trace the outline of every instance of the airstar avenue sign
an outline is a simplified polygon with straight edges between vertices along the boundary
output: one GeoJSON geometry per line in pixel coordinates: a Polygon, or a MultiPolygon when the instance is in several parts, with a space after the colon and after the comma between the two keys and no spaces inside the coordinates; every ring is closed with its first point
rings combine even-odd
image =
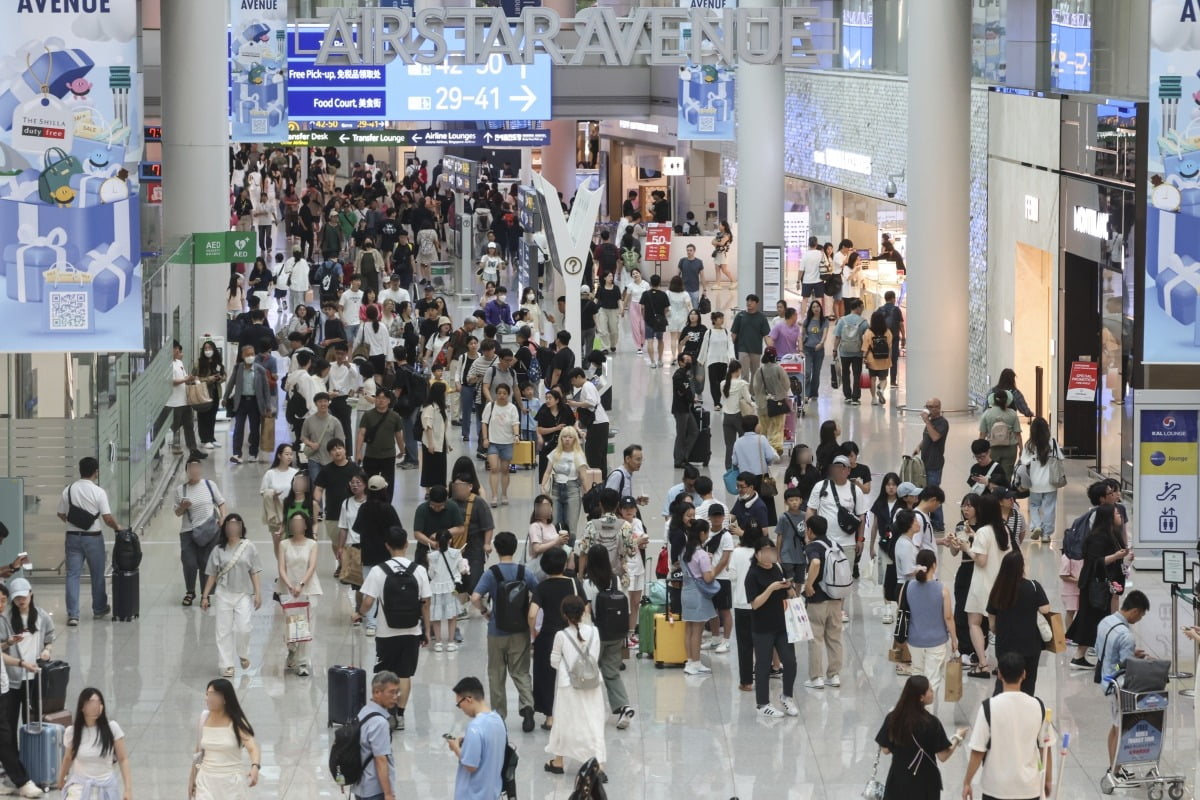
{"type": "Polygon", "coordinates": [[[399,57],[405,64],[441,65],[449,59],[470,65],[486,65],[495,54],[514,64],[532,64],[537,53],[547,53],[555,65],[578,65],[598,62],[607,66],[733,63],[739,59],[748,63],[816,66],[817,56],[835,52],[815,48],[810,26],[813,22],[837,22],[818,18],[816,8],[713,9],[637,8],[628,17],[618,18],[612,8],[596,7],[580,12],[577,18],[562,19],[552,10],[538,7],[524,9],[519,17],[506,18],[500,8],[431,8],[416,12],[402,8],[328,9],[328,26],[316,59],[316,64],[380,65],[399,57]]]}

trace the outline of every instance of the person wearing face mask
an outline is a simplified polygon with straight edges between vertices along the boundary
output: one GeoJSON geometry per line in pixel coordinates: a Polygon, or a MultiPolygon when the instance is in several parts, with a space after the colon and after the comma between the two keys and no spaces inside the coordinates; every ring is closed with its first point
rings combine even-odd
{"type": "Polygon", "coordinates": [[[207,389],[212,402],[208,408],[196,413],[198,433],[201,445],[210,450],[219,446],[215,433],[216,416],[222,392],[222,385],[226,376],[222,358],[219,350],[211,339],[207,339],[202,343],[201,354],[194,370],[196,377],[207,389]]]}
{"type": "Polygon", "coordinates": [[[256,362],[255,349],[252,345],[244,345],[240,348],[241,362],[235,366],[225,391],[224,403],[229,412],[235,415],[233,438],[233,452],[230,459],[231,463],[242,464],[243,435],[249,422],[248,445],[249,457],[251,461],[257,460],[262,416],[274,417],[275,409],[269,390],[266,368],[256,362]]]}

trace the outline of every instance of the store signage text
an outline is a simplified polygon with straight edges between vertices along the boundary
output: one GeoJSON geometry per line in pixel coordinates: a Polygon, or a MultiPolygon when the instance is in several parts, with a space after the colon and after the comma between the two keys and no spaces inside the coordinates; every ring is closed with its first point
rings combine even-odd
{"type": "Polygon", "coordinates": [[[660,128],[657,124],[649,123],[645,123],[622,119],[618,121],[618,126],[623,129],[656,134],[660,132],[660,128]]]}
{"type": "Polygon", "coordinates": [[[1108,240],[1109,214],[1082,206],[1075,206],[1073,214],[1073,228],[1075,232],[1103,240],[1108,240]]]}
{"type": "Polygon", "coordinates": [[[868,176],[872,175],[872,161],[871,156],[829,148],[814,151],[813,158],[816,164],[844,170],[868,176]]]}
{"type": "Polygon", "coordinates": [[[545,53],[555,65],[580,65],[593,56],[606,66],[655,65],[682,65],[688,63],[733,63],[737,58],[753,64],[782,64],[786,66],[816,66],[818,56],[835,52],[816,47],[809,25],[818,20],[816,8],[721,9],[634,8],[628,17],[617,17],[613,8],[596,7],[580,12],[576,18],[564,19],[548,8],[533,7],[510,19],[499,8],[428,8],[421,11],[388,8],[332,9],[315,64],[380,65],[397,58],[405,64],[441,65],[450,57],[468,65],[486,65],[492,56],[500,56],[510,64],[532,64],[537,53],[545,53]],[[447,28],[462,28],[459,39],[448,35],[447,28]],[[684,38],[682,32],[690,27],[691,36],[684,38]]]}

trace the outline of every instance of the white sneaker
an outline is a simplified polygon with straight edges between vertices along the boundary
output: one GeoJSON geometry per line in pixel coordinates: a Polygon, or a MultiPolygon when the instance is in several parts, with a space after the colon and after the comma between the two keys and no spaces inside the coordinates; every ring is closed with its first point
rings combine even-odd
{"type": "Polygon", "coordinates": [[[825,685],[823,678],[819,677],[805,681],[804,686],[810,689],[823,689],[825,685]]]}
{"type": "Polygon", "coordinates": [[[443,644],[440,642],[435,642],[433,646],[434,652],[443,652],[443,644]]]}
{"type": "Polygon", "coordinates": [[[368,637],[375,637],[377,630],[376,626],[368,625],[364,634],[368,637]]]}
{"type": "Polygon", "coordinates": [[[729,639],[724,639],[712,650],[717,654],[727,654],[730,650],[729,639]]]}
{"type": "Polygon", "coordinates": [[[799,716],[799,709],[792,698],[785,696],[781,698],[781,705],[785,714],[788,716],[793,717],[799,716]]]}
{"type": "Polygon", "coordinates": [[[850,623],[850,618],[847,612],[843,610],[842,613],[842,620],[843,624],[850,623]]]}
{"type": "Polygon", "coordinates": [[[886,625],[890,625],[894,624],[894,618],[893,614],[889,611],[885,612],[882,618],[882,623],[886,625]]]}
{"type": "Polygon", "coordinates": [[[702,666],[699,662],[694,662],[688,661],[685,665],[683,669],[684,674],[691,675],[696,675],[703,674],[699,667],[702,666]]]}
{"type": "Polygon", "coordinates": [[[718,647],[721,640],[713,638],[703,642],[700,648],[702,650],[714,650],[718,647]]]}
{"type": "Polygon", "coordinates": [[[456,652],[458,649],[458,645],[452,642],[446,645],[445,648],[446,652],[456,652]]]}
{"type": "Polygon", "coordinates": [[[37,786],[34,782],[30,780],[20,787],[18,793],[22,798],[42,798],[44,794],[41,788],[37,786]]]}
{"type": "Polygon", "coordinates": [[[827,679],[826,685],[833,688],[840,688],[841,686],[840,675],[835,675],[827,679]]]}
{"type": "Polygon", "coordinates": [[[212,450],[216,447],[215,443],[211,442],[207,442],[203,445],[205,449],[212,450]]]}
{"type": "Polygon", "coordinates": [[[757,713],[763,717],[772,718],[783,718],[786,714],[768,704],[760,707],[757,709],[757,713]]]}
{"type": "Polygon", "coordinates": [[[712,672],[711,668],[706,665],[701,661],[697,661],[694,665],[694,669],[699,673],[703,674],[707,674],[712,672]]]}

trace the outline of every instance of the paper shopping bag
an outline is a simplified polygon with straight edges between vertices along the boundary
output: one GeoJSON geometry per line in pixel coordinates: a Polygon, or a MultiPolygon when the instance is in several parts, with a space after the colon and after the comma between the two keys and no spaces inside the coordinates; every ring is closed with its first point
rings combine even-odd
{"type": "Polygon", "coordinates": [[[949,702],[958,702],[962,697],[963,689],[962,662],[956,658],[946,661],[945,678],[944,699],[949,702]]]}
{"type": "Polygon", "coordinates": [[[1043,643],[1043,650],[1056,654],[1065,652],[1067,648],[1064,624],[1062,615],[1057,612],[1051,612],[1044,615],[1049,624],[1051,631],[1051,639],[1043,643]]]}

